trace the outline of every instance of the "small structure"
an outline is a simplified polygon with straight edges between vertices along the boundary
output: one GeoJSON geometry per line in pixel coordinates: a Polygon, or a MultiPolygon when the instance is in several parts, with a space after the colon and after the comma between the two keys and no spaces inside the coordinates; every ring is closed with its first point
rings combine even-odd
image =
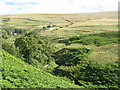
{"type": "Polygon", "coordinates": [[[55,25],[49,24],[51,25],[44,25],[34,26],[37,28],[41,28],[43,30],[53,30],[54,28],[53,27],[57,26],[55,25]]]}
{"type": "Polygon", "coordinates": [[[49,28],[49,30],[53,30],[55,28],[49,28]]]}
{"type": "Polygon", "coordinates": [[[40,28],[47,27],[47,25],[38,25],[40,26],[35,26],[35,28],[40,28]]]}
{"type": "Polygon", "coordinates": [[[52,27],[55,25],[50,25],[52,27]]]}
{"type": "Polygon", "coordinates": [[[3,19],[3,22],[9,22],[10,20],[10,18],[7,18],[3,19]]]}
{"type": "Polygon", "coordinates": [[[17,34],[18,33],[14,33],[12,34],[16,36],[17,34]]]}

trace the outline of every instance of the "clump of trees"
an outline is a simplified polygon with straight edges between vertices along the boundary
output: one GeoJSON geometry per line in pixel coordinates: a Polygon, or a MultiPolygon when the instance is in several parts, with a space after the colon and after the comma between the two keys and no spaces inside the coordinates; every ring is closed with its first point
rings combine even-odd
{"type": "Polygon", "coordinates": [[[52,56],[51,56],[53,52],[53,48],[50,44],[50,43],[47,38],[40,36],[37,35],[37,34],[30,32],[32,33],[25,34],[25,36],[18,38],[15,40],[15,46],[18,47],[19,47],[20,51],[19,51],[22,55],[25,61],[26,62],[35,66],[38,66],[39,67],[43,65],[49,64],[54,61],[54,57],[53,59],[52,56]]]}
{"type": "Polygon", "coordinates": [[[46,65],[48,66],[52,66],[52,64],[55,64],[55,61],[53,57],[52,56],[53,51],[54,53],[54,48],[52,47],[48,38],[41,36],[40,37],[37,33],[36,35],[36,32],[30,32],[32,33],[28,33],[23,36],[22,36],[18,38],[16,38],[14,43],[6,43],[2,44],[2,48],[6,51],[12,55],[14,55],[14,56],[23,60],[27,63],[32,65],[38,68],[41,68],[46,65]]]}

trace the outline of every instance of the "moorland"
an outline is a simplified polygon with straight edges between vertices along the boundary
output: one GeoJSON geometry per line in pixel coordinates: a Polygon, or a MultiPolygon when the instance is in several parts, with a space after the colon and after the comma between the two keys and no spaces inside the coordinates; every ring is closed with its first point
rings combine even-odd
{"type": "Polygon", "coordinates": [[[2,88],[102,88],[119,89],[119,72],[120,74],[119,67],[118,48],[119,44],[118,17],[117,11],[113,11],[109,12],[88,13],[72,14],[32,14],[10,15],[2,15],[0,19],[1,23],[0,24],[1,27],[0,32],[1,52],[1,77],[1,84],[2,88]]]}

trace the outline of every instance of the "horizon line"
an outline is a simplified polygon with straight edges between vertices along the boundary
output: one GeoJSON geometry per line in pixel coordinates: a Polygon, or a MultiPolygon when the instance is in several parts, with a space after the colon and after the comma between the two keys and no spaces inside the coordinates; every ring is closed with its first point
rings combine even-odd
{"type": "Polygon", "coordinates": [[[10,15],[20,15],[33,14],[42,14],[40,15],[45,14],[47,15],[48,14],[48,15],[51,14],[51,15],[54,14],[58,15],[61,14],[59,15],[66,14],[79,14],[92,13],[96,13],[109,12],[118,12],[120,10],[113,10],[111,11],[104,11],[92,12],[87,12],[75,13],[26,13],[16,14],[0,14],[0,16],[4,16],[5,15],[5,16],[10,15]]]}

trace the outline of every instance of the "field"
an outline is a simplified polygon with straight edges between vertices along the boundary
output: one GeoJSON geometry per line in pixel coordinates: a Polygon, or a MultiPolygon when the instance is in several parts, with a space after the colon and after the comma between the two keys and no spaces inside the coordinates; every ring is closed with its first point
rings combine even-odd
{"type": "MultiPolygon", "coordinates": [[[[49,72],[54,75],[59,76],[68,77],[71,81],[70,82],[74,81],[74,85],[75,83],[81,87],[94,88],[97,82],[91,81],[79,78],[76,73],[74,70],[78,71],[79,70],[75,68],[80,68],[77,64],[83,62],[80,60],[85,60],[92,61],[96,62],[101,65],[105,65],[105,70],[109,70],[107,66],[106,65],[110,66],[109,65],[109,63],[116,63],[117,60],[118,62],[118,45],[119,47],[118,39],[119,35],[118,26],[118,12],[116,11],[113,11],[109,12],[88,13],[74,14],[33,14],[11,15],[3,15],[0,19],[2,22],[0,25],[2,25],[2,29],[4,34],[2,41],[3,49],[5,50],[4,53],[10,57],[5,56],[7,58],[15,56],[18,64],[19,60],[16,58],[18,58],[32,65],[34,67],[28,66],[23,68],[29,68],[29,67],[33,68],[36,72],[40,73],[42,71],[38,71],[39,68],[44,70],[48,73],[49,72]],[[65,64],[59,66],[56,62],[60,62],[64,59],[65,63],[65,64]],[[40,36],[41,38],[38,38],[38,37],[34,35],[33,36],[25,33],[29,33],[32,32],[35,34],[40,36]],[[68,75],[70,74],[72,76],[66,76],[67,72],[71,72],[68,75]],[[50,47],[51,45],[53,51],[49,51],[50,47]],[[83,85],[81,80],[82,80],[86,81],[84,82],[85,86],[83,85]],[[41,62],[42,63],[38,63],[37,59],[39,60],[40,58],[41,62]],[[80,61],[75,62],[76,58],[80,61]],[[73,68],[73,73],[71,74],[72,70],[69,70],[73,68]],[[65,75],[60,74],[63,72],[64,73],[65,71],[65,75]],[[86,50],[90,50],[89,54],[86,50]],[[54,64],[50,61],[54,61],[55,60],[54,64]],[[39,43],[44,44],[40,46],[39,43]],[[6,50],[9,54],[5,53],[6,50]],[[47,45],[44,47],[45,43],[47,45]],[[8,55],[10,54],[14,56],[12,56],[8,55]],[[69,62],[65,61],[65,60],[68,60],[69,62]],[[49,60],[51,64],[48,63],[49,60]],[[76,81],[78,78],[80,80],[76,81]],[[86,82],[90,82],[88,83],[86,85],[86,82]],[[41,53],[40,55],[37,53],[41,53]],[[89,85],[93,84],[93,86],[89,85]],[[45,39],[43,39],[44,36],[45,39]],[[14,52],[9,52],[12,51],[14,52]],[[50,54],[52,53],[53,55],[50,54]],[[46,62],[43,61],[45,60],[46,62]],[[67,68],[66,70],[64,69],[67,68]],[[57,75],[55,74],[58,73],[57,75]],[[73,78],[74,77],[75,81],[73,78]]],[[[68,81],[63,81],[67,86],[72,85],[71,87],[76,87],[72,84],[66,82],[68,81]]],[[[102,82],[98,84],[97,88],[102,88],[102,86],[98,86],[103,84],[104,82],[100,81],[102,82]]],[[[59,82],[57,84],[52,86],[53,87],[57,87],[56,85],[62,84],[59,82]]],[[[57,77],[50,76],[51,80],[57,77]]],[[[46,86],[45,82],[44,82],[43,87],[48,87],[50,86],[46,86]]],[[[51,82],[49,83],[57,83],[53,80],[53,82],[49,81],[46,82],[51,82]]],[[[13,84],[13,87],[19,87],[19,83],[18,86],[13,84]]],[[[95,70],[99,70],[102,68],[98,69],[96,69],[97,65],[96,63],[95,70]]],[[[41,77],[37,76],[34,76],[35,79],[41,77]]],[[[105,84],[106,86],[104,87],[109,87],[109,85],[105,84]]],[[[49,74],[46,74],[46,77],[50,75],[49,74]]],[[[84,68],[88,68],[87,67],[83,65],[84,68]]],[[[97,77],[96,78],[96,80],[100,80],[97,77]]],[[[106,75],[103,70],[102,74],[103,73],[106,75]]],[[[11,58],[12,62],[14,61],[11,58]]],[[[61,78],[59,77],[59,81],[61,78]]],[[[43,73],[40,74],[43,75],[43,73]]],[[[112,72],[111,70],[110,73],[112,72]]],[[[35,87],[37,86],[32,86],[35,87]]],[[[64,85],[63,88],[65,87],[64,85]]],[[[44,81],[44,77],[43,80],[44,81]]]]}

